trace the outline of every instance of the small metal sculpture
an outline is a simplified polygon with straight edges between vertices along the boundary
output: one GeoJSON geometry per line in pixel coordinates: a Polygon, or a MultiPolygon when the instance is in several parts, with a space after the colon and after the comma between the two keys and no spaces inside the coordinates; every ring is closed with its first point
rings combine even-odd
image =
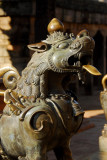
{"type": "Polygon", "coordinates": [[[69,148],[69,143],[70,139],[77,131],[81,125],[83,118],[84,113],[77,101],[71,90],[70,91],[66,80],[67,78],[68,80],[71,75],[76,74],[81,78],[84,73],[84,69],[95,75],[100,75],[97,69],[90,65],[89,62],[92,56],[93,51],[94,47],[94,41],[89,35],[88,31],[86,30],[81,31],[75,38],[73,34],[64,34],[63,29],[63,24],[58,20],[55,17],[48,26],[48,30],[50,34],[47,39],[39,43],[27,46],[35,52],[27,66],[23,71],[21,77],[15,68],[7,67],[0,69],[0,76],[4,75],[3,80],[4,84],[8,90],[4,91],[0,91],[1,95],[4,95],[4,101],[6,105],[3,111],[0,121],[0,131],[1,145],[4,152],[9,159],[28,160],[46,160],[46,152],[53,149],[58,160],[72,160],[71,152],[69,148]]]}
{"type": "MultiPolygon", "coordinates": [[[[99,141],[100,155],[100,159],[102,160],[106,160],[107,158],[107,123],[104,125],[104,129],[102,131],[102,136],[99,137],[99,141]]],[[[103,108],[106,120],[107,122],[107,82],[106,84],[107,80],[107,73],[102,79],[102,83],[104,91],[103,90],[100,94],[100,100],[102,108],[103,108]]]]}

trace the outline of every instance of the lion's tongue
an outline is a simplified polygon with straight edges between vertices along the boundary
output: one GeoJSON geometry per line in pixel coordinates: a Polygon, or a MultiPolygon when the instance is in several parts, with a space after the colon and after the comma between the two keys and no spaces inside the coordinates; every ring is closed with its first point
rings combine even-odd
{"type": "Polygon", "coordinates": [[[94,75],[98,75],[97,76],[102,74],[93,66],[91,65],[84,65],[81,67],[90,73],[94,75]]]}

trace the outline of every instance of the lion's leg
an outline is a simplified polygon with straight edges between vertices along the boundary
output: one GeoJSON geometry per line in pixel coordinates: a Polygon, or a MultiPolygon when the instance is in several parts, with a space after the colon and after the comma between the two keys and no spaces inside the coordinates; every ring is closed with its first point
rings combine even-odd
{"type": "Polygon", "coordinates": [[[20,156],[19,155],[18,160],[46,160],[46,155],[38,155],[38,153],[36,154],[32,153],[32,155],[27,155],[26,157],[22,157],[20,156]]]}
{"type": "Polygon", "coordinates": [[[46,158],[46,154],[38,153],[40,152],[35,151],[35,152],[31,154],[32,153],[27,154],[26,158],[24,159],[23,158],[18,160],[44,160],[48,159],[46,158]]]}
{"type": "Polygon", "coordinates": [[[26,157],[22,157],[20,156],[19,155],[18,160],[27,160],[26,157]]]}
{"type": "Polygon", "coordinates": [[[40,97],[40,86],[38,85],[34,85],[33,83],[32,88],[31,101],[33,102],[37,101],[35,100],[40,97]]]}
{"type": "Polygon", "coordinates": [[[3,148],[2,147],[2,146],[0,142],[0,160],[13,160],[9,158],[5,153],[3,148]]]}
{"type": "Polygon", "coordinates": [[[48,82],[46,72],[44,75],[43,73],[40,77],[40,92],[41,96],[40,94],[41,98],[45,98],[47,94],[47,80],[48,82]]]}
{"type": "Polygon", "coordinates": [[[41,77],[37,76],[32,77],[35,78],[32,83],[32,88],[31,101],[34,102],[39,96],[40,98],[40,78],[41,77]]]}
{"type": "Polygon", "coordinates": [[[26,156],[24,157],[18,157],[18,160],[46,160],[47,159],[46,152],[46,146],[42,144],[44,143],[41,142],[36,142],[38,143],[33,146],[34,147],[31,146],[30,148],[30,146],[26,148],[26,156]]]}
{"type": "Polygon", "coordinates": [[[15,158],[10,157],[4,153],[2,155],[0,152],[0,160],[17,160],[19,159],[15,158]]]}
{"type": "Polygon", "coordinates": [[[69,147],[64,147],[60,146],[62,147],[58,147],[54,149],[54,150],[57,160],[73,160],[72,157],[71,151],[70,151],[69,147]]]}

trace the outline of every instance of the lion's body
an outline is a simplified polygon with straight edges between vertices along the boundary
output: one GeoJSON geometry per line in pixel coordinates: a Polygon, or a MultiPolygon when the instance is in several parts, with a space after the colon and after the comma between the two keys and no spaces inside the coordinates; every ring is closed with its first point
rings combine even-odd
{"type": "MultiPolygon", "coordinates": [[[[77,131],[81,125],[83,118],[83,113],[84,113],[70,90],[68,85],[72,80],[72,75],[75,74],[82,75],[81,63],[82,51],[84,54],[84,51],[88,52],[89,57],[93,48],[93,42],[92,38],[87,35],[75,38],[67,34],[65,35],[61,32],[55,32],[47,38],[46,43],[37,44],[34,50],[36,50],[26,68],[22,71],[22,75],[18,76],[15,88],[7,89],[4,94],[4,99],[6,106],[4,109],[3,114],[0,120],[0,132],[1,144],[3,148],[9,159],[28,160],[47,160],[46,155],[47,151],[53,149],[58,160],[72,160],[71,152],[69,148],[69,143],[70,139],[77,131]],[[45,46],[45,49],[39,50],[45,46]],[[71,78],[67,78],[71,76],[71,78]]],[[[5,74],[9,71],[5,69],[5,74]]]]}

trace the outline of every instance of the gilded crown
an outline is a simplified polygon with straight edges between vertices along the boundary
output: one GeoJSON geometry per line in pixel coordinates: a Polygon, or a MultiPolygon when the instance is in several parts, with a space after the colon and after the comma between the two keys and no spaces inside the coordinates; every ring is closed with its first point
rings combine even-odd
{"type": "Polygon", "coordinates": [[[69,38],[69,35],[67,33],[65,34],[62,32],[58,31],[54,31],[51,35],[48,35],[46,40],[42,41],[45,42],[48,44],[54,44],[60,41],[65,40],[69,38]]]}

